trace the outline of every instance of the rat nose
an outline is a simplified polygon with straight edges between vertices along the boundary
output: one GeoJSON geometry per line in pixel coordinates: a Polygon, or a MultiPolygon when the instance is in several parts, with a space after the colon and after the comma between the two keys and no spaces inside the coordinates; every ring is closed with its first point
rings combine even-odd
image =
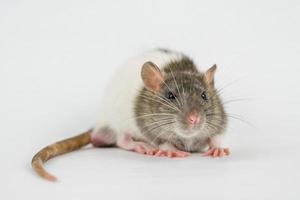
{"type": "Polygon", "coordinates": [[[196,112],[194,111],[190,113],[187,117],[187,123],[189,123],[191,125],[195,125],[199,123],[201,118],[200,119],[200,115],[196,112]]]}

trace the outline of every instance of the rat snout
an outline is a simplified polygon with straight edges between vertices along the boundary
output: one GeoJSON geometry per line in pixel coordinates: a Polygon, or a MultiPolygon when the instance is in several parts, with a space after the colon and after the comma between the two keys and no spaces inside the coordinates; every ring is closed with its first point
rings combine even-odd
{"type": "Polygon", "coordinates": [[[201,129],[202,125],[205,120],[205,116],[202,115],[200,110],[198,109],[189,109],[189,111],[186,111],[182,116],[181,125],[181,129],[177,134],[183,137],[187,138],[192,137],[198,134],[199,134],[199,130],[201,129]]]}
{"type": "Polygon", "coordinates": [[[200,114],[195,111],[193,111],[187,115],[186,120],[186,121],[189,125],[194,126],[198,124],[199,124],[200,120],[201,122],[201,118],[200,114]]]}

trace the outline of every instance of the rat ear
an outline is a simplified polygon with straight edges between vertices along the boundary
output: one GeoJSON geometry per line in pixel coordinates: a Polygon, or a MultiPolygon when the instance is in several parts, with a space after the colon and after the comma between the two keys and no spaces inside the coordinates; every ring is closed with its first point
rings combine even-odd
{"type": "Polygon", "coordinates": [[[214,77],[217,67],[217,66],[215,63],[213,66],[206,71],[204,75],[207,83],[210,85],[214,86],[214,77]]]}
{"type": "Polygon", "coordinates": [[[142,65],[141,76],[146,88],[151,91],[155,93],[158,93],[161,87],[161,85],[164,81],[164,77],[161,71],[157,66],[157,65],[149,61],[145,63],[142,65]]]}

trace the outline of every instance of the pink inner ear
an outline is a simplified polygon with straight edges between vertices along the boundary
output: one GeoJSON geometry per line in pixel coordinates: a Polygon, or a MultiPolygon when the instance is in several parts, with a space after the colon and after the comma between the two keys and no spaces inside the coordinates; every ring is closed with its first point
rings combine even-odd
{"type": "Polygon", "coordinates": [[[142,70],[142,78],[146,88],[156,93],[160,90],[161,86],[162,82],[163,84],[164,78],[162,73],[160,70],[154,63],[150,62],[147,62],[143,65],[142,70]]]}
{"type": "Polygon", "coordinates": [[[215,72],[217,68],[216,64],[215,66],[214,64],[212,67],[208,69],[205,73],[205,78],[208,84],[214,84],[214,78],[215,72]]]}
{"type": "Polygon", "coordinates": [[[206,73],[205,78],[207,83],[209,84],[213,83],[213,76],[209,74],[207,75],[206,73]]]}

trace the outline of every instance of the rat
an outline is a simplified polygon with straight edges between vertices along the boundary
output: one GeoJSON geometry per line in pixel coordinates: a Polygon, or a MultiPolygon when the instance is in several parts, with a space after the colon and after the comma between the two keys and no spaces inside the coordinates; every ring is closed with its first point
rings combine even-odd
{"type": "Polygon", "coordinates": [[[98,123],[94,128],[72,138],[57,142],[42,149],[32,158],[32,167],[40,176],[50,181],[57,181],[56,177],[47,172],[43,167],[43,163],[56,156],[76,150],[91,143],[95,147],[111,147],[115,146],[126,150],[153,156],[176,158],[182,158],[198,152],[204,156],[221,157],[230,155],[229,149],[221,146],[227,123],[227,116],[218,91],[215,87],[214,78],[217,67],[215,64],[206,71],[200,71],[191,59],[183,53],[164,49],[154,49],[134,58],[118,69],[113,76],[104,93],[101,111],[98,123]]]}

